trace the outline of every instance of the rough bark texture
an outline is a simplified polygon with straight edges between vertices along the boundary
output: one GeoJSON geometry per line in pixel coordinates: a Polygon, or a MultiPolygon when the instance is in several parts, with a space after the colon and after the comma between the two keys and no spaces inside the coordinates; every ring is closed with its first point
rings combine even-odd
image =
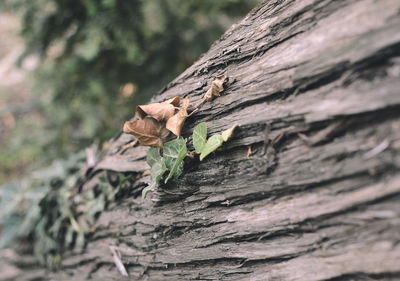
{"type": "MultiPolygon", "coordinates": [[[[189,95],[193,103],[199,101],[216,75],[227,74],[231,82],[221,97],[203,106],[187,120],[182,136],[189,138],[195,125],[203,121],[207,122],[209,135],[220,132],[237,122],[241,126],[223,149],[201,162],[195,161],[188,162],[182,177],[163,186],[147,200],[141,201],[140,192],[149,180],[147,176],[134,182],[130,193],[111,205],[101,216],[84,253],[71,253],[66,256],[61,270],[47,275],[55,280],[180,280],[400,280],[400,15],[400,0],[322,1],[314,0],[288,1],[267,1],[252,11],[244,20],[227,31],[202,58],[154,97],[154,101],[161,101],[178,95],[182,98],[189,95]],[[123,277],[115,265],[109,246],[117,246],[130,277],[123,277]]],[[[116,138],[83,186],[83,191],[95,185],[101,170],[139,173],[149,169],[145,162],[146,148],[135,146],[121,153],[121,148],[133,138],[122,134],[116,138]]]]}

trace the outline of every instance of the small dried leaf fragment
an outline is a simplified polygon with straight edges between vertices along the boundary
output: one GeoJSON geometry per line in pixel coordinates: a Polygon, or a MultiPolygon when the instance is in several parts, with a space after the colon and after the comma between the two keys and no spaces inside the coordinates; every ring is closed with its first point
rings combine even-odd
{"type": "Polygon", "coordinates": [[[221,133],[223,134],[221,134],[224,141],[225,142],[227,142],[232,136],[234,131],[238,126],[238,124],[236,124],[231,127],[231,128],[226,130],[221,133]]]}
{"type": "Polygon", "coordinates": [[[187,96],[183,101],[180,109],[175,115],[168,119],[167,123],[166,124],[166,128],[178,137],[180,137],[182,128],[186,119],[188,115],[187,109],[189,105],[189,97],[187,96]]]}
{"type": "Polygon", "coordinates": [[[177,106],[178,106],[180,102],[180,97],[178,96],[174,96],[176,97],[167,100],[162,103],[164,103],[171,104],[176,107],[177,106]]]}
{"type": "Polygon", "coordinates": [[[220,94],[224,89],[224,85],[227,80],[227,77],[224,75],[220,75],[222,76],[217,76],[213,81],[210,88],[206,93],[204,97],[204,98],[207,102],[211,102],[214,98],[220,96],[220,94]]]}
{"type": "Polygon", "coordinates": [[[252,149],[251,145],[247,147],[249,148],[248,149],[246,157],[249,158],[250,158],[250,157],[252,153],[252,149]]]}
{"type": "Polygon", "coordinates": [[[161,139],[166,137],[169,133],[156,119],[149,117],[140,120],[132,121],[128,121],[124,123],[123,130],[124,133],[131,134],[137,137],[141,145],[145,146],[160,147],[162,148],[163,146],[161,139]]]}

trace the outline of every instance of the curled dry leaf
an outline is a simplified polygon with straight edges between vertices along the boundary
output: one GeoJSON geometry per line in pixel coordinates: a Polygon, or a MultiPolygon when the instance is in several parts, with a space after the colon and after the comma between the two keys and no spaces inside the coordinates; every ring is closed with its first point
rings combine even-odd
{"type": "Polygon", "coordinates": [[[232,137],[234,130],[239,126],[236,122],[236,124],[234,124],[231,128],[226,130],[221,133],[223,134],[221,134],[224,141],[225,142],[226,142],[232,137]]]}
{"type": "Polygon", "coordinates": [[[175,97],[163,102],[164,103],[172,104],[172,105],[176,107],[177,106],[178,106],[180,102],[180,98],[179,96],[175,96],[175,97]]]}
{"type": "Polygon", "coordinates": [[[136,107],[136,116],[141,119],[148,115],[152,117],[158,121],[167,120],[174,115],[175,108],[172,104],[154,103],[155,104],[141,105],[136,107]]]}
{"type": "Polygon", "coordinates": [[[249,148],[248,149],[246,157],[249,158],[250,157],[252,153],[252,149],[251,145],[247,147],[249,148]]]}
{"type": "Polygon", "coordinates": [[[189,105],[189,97],[186,97],[183,101],[180,110],[175,115],[168,119],[167,123],[166,124],[166,128],[172,132],[174,134],[179,137],[180,137],[182,128],[185,121],[188,115],[187,109],[189,105]]]}
{"type": "Polygon", "coordinates": [[[175,112],[175,106],[179,106],[180,100],[179,96],[175,97],[161,103],[156,103],[145,105],[140,105],[136,107],[136,115],[139,119],[143,119],[144,118],[148,115],[152,117],[158,121],[167,120],[173,116],[175,112]]]}
{"type": "Polygon", "coordinates": [[[206,93],[204,97],[204,98],[207,102],[211,102],[214,98],[220,96],[220,94],[224,89],[224,84],[227,80],[227,77],[224,75],[220,75],[222,76],[217,76],[213,81],[210,88],[206,93]]]}
{"type": "Polygon", "coordinates": [[[131,121],[133,122],[128,121],[124,123],[123,132],[129,134],[131,134],[137,137],[141,145],[146,146],[158,147],[162,148],[163,146],[161,138],[165,138],[169,133],[169,131],[165,129],[166,128],[155,119],[151,117],[147,117],[141,120],[131,121]]]}

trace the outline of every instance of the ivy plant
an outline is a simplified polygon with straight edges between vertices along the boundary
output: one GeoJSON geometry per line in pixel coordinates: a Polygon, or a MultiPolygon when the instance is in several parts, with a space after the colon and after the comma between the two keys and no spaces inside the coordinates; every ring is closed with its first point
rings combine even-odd
{"type": "Polygon", "coordinates": [[[223,143],[228,141],[232,136],[235,129],[238,125],[236,124],[229,129],[222,132],[222,134],[215,134],[207,140],[207,130],[206,123],[202,122],[195,127],[193,134],[193,144],[195,148],[196,153],[200,155],[200,161],[220,147],[223,143]]]}
{"type": "Polygon", "coordinates": [[[164,148],[163,157],[165,160],[165,164],[168,170],[170,171],[168,176],[165,180],[165,183],[167,183],[169,179],[173,176],[177,178],[182,174],[184,166],[183,161],[187,153],[186,142],[187,140],[181,137],[172,141],[165,143],[164,148]]]}
{"type": "Polygon", "coordinates": [[[184,167],[183,161],[186,155],[187,151],[186,144],[187,140],[182,137],[176,139],[171,141],[164,144],[163,156],[160,155],[160,148],[151,148],[148,153],[146,160],[151,168],[150,177],[151,175],[151,182],[149,186],[143,189],[142,194],[142,198],[145,198],[150,191],[154,190],[159,181],[160,181],[167,170],[169,170],[169,173],[165,181],[166,184],[173,175],[176,179],[182,174],[184,167]]]}
{"type": "Polygon", "coordinates": [[[196,153],[199,154],[202,152],[207,141],[207,127],[205,122],[201,122],[201,123],[197,125],[194,129],[193,134],[193,143],[195,150],[196,153]]]}
{"type": "MultiPolygon", "coordinates": [[[[157,185],[163,177],[166,172],[169,171],[168,175],[165,179],[164,183],[166,183],[173,177],[178,178],[183,173],[184,165],[183,161],[187,154],[187,145],[186,147],[187,140],[182,137],[177,138],[164,144],[163,156],[160,153],[160,148],[151,148],[147,154],[146,160],[151,168],[150,173],[151,181],[150,185],[143,189],[142,194],[142,198],[145,198],[149,192],[154,190],[157,185]]],[[[200,155],[199,158],[201,161],[207,156],[216,150],[231,138],[234,131],[238,125],[234,125],[229,129],[222,132],[222,134],[215,134],[207,139],[207,126],[205,122],[200,122],[194,129],[192,137],[193,139],[193,144],[196,154],[200,155]]]]}

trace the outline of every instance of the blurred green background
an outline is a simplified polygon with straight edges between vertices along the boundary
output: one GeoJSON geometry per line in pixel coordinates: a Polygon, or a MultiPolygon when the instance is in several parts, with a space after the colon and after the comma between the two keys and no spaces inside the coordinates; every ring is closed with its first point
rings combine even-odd
{"type": "Polygon", "coordinates": [[[50,164],[54,159],[63,158],[86,147],[96,140],[103,142],[120,130],[124,120],[131,118],[137,104],[145,103],[159,90],[191,64],[230,26],[241,19],[260,0],[196,0],[33,0],[2,0],[0,6],[0,185],[23,177],[33,170],[50,164]],[[21,69],[8,69],[14,67],[14,61],[21,69]]]}

